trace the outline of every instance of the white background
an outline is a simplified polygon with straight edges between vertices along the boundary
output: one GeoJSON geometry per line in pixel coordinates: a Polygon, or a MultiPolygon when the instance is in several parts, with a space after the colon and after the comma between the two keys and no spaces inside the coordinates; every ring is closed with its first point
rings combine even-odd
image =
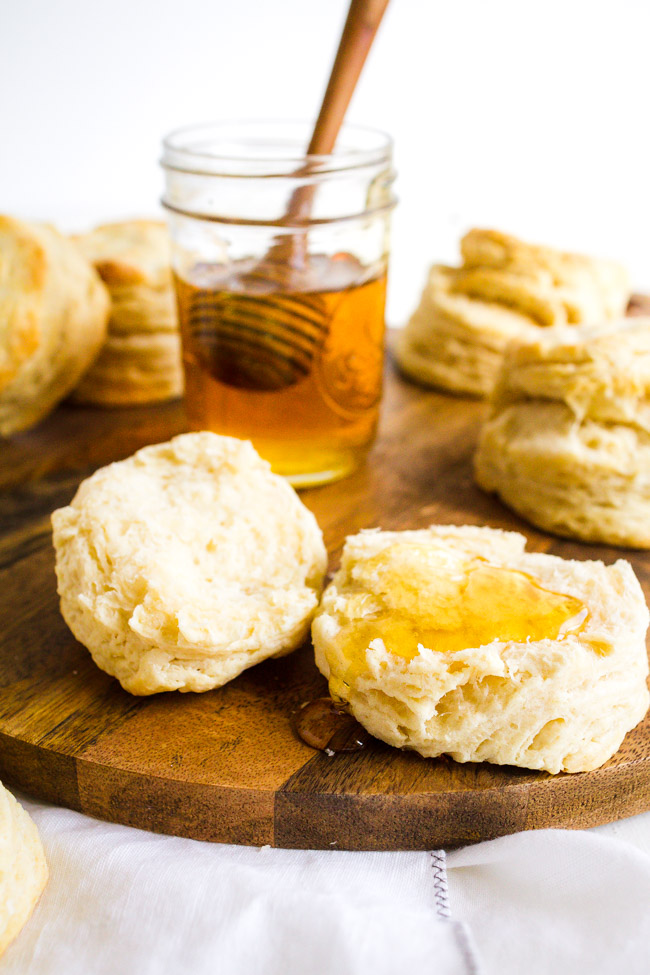
{"type": "MultiPolygon", "coordinates": [[[[637,0],[393,0],[349,111],[349,120],[379,127],[395,136],[400,206],[395,216],[389,319],[399,325],[415,303],[428,263],[455,259],[460,231],[472,225],[493,225],[535,240],[619,258],[629,265],[636,286],[650,291],[650,122],[650,2],[637,0]]],[[[347,0],[17,0],[0,0],[0,209],[20,216],[57,222],[65,229],[81,229],[93,222],[156,212],[162,181],[158,164],[160,136],[176,126],[209,119],[247,117],[314,117],[347,8],[347,0]]]]}

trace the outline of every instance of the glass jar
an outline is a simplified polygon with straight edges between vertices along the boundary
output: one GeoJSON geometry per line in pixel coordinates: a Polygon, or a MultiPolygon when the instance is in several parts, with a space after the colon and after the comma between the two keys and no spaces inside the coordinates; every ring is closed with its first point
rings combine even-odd
{"type": "Polygon", "coordinates": [[[297,487],[322,483],[347,475],[361,462],[375,435],[382,384],[385,298],[391,211],[394,205],[391,140],[381,133],[355,126],[343,126],[334,153],[324,156],[304,156],[312,126],[300,123],[244,122],[208,124],[180,130],[164,139],[165,204],[173,245],[173,265],[180,315],[186,383],[186,407],[190,427],[251,440],[260,454],[297,487]]]}

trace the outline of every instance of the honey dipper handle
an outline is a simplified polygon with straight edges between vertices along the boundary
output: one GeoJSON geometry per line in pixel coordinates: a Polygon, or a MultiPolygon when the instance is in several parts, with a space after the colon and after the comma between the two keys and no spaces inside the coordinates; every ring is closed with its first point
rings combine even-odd
{"type": "Polygon", "coordinates": [[[311,155],[329,154],[333,149],[341,125],[364,64],[389,0],[351,0],[350,7],[318,118],[307,152],[311,155]]]}
{"type": "MultiPolygon", "coordinates": [[[[307,151],[307,155],[326,155],[332,151],[352,95],[389,0],[351,0],[348,14],[319,114],[307,151]]],[[[304,236],[293,235],[280,238],[270,250],[266,264],[280,269],[284,265],[295,270],[304,268],[307,261],[307,242],[304,236]]],[[[292,193],[284,220],[290,224],[308,221],[316,188],[315,184],[303,183],[292,193]]],[[[307,176],[311,168],[308,162],[297,175],[307,176]]]]}

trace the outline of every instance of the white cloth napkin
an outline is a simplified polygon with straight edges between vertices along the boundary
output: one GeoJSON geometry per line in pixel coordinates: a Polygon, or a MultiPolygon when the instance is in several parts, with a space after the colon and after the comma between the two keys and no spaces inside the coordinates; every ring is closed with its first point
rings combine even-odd
{"type": "Polygon", "coordinates": [[[207,844],[103,823],[69,811],[21,799],[38,824],[46,849],[52,878],[30,922],[0,961],[0,975],[269,975],[391,975],[404,972],[438,975],[606,974],[647,975],[650,968],[650,814],[594,832],[545,831],[522,833],[447,854],[448,890],[445,881],[444,854],[288,851],[207,844]],[[628,840],[610,838],[612,829],[628,840]]]}
{"type": "Polygon", "coordinates": [[[23,800],[41,832],[50,868],[50,882],[31,920],[0,962],[1,975],[241,975],[344,975],[348,973],[394,974],[398,960],[409,971],[467,975],[463,927],[447,919],[445,898],[436,890],[438,860],[427,854],[290,851],[219,845],[160,835],[100,822],[70,811],[23,800]]]}
{"type": "MultiPolygon", "coordinates": [[[[650,856],[629,843],[603,835],[602,831],[543,830],[521,833],[458,850],[447,857],[452,913],[466,922],[473,935],[488,972],[500,975],[519,973],[552,973],[556,975],[648,975],[650,971],[650,856]]],[[[650,813],[643,818],[646,837],[650,839],[650,813]]]]}

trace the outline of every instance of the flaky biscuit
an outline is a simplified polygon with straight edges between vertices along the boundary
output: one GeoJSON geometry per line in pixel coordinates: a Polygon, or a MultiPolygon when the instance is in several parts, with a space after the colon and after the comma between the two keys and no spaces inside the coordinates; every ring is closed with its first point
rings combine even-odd
{"type": "Polygon", "coordinates": [[[74,239],[86,257],[96,268],[109,289],[124,287],[144,286],[148,288],[167,288],[170,280],[170,244],[165,224],[161,221],[135,219],[102,225],[83,235],[77,235],[74,239]]]}
{"type": "Polygon", "coordinates": [[[178,334],[178,320],[175,297],[168,281],[165,286],[160,288],[147,288],[135,286],[111,286],[110,290],[112,303],[111,335],[126,335],[150,333],[156,334],[173,332],[178,334]]]}
{"type": "Polygon", "coordinates": [[[68,394],[97,355],[105,337],[109,310],[109,297],[99,277],[72,242],[51,227],[26,223],[6,216],[0,216],[0,434],[5,436],[26,429],[40,421],[68,394]]]}
{"type": "Polygon", "coordinates": [[[94,405],[115,406],[143,404],[167,400],[178,396],[183,387],[180,335],[176,332],[163,332],[155,334],[145,332],[141,334],[111,334],[107,340],[100,356],[94,365],[89,376],[85,377],[76,388],[74,396],[76,402],[94,405]]]}
{"type": "Polygon", "coordinates": [[[48,872],[42,845],[33,821],[11,794],[0,783],[0,956],[17,935],[28,920],[47,882],[48,872]]]}
{"type": "Polygon", "coordinates": [[[461,239],[461,253],[466,268],[479,267],[513,271],[523,275],[536,274],[543,270],[550,275],[553,283],[561,292],[566,303],[569,323],[590,322],[617,318],[625,314],[630,294],[629,276],[625,268],[613,261],[559,250],[545,246],[526,243],[512,236],[494,230],[472,229],[461,239]]]}
{"type": "Polygon", "coordinates": [[[403,371],[417,381],[455,391],[484,396],[492,391],[508,339],[516,337],[525,338],[544,328],[567,324],[597,323],[623,314],[629,297],[629,284],[625,270],[615,263],[528,244],[496,231],[472,230],[460,241],[464,264],[459,268],[432,267],[418,307],[398,339],[397,358],[403,371]]]}
{"type": "Polygon", "coordinates": [[[639,316],[600,326],[586,326],[578,331],[570,328],[547,330],[526,341],[516,341],[508,348],[492,400],[491,411],[494,415],[510,403],[529,400],[550,400],[565,403],[578,420],[588,418],[600,422],[628,423],[650,431],[650,318],[639,316]]]}
{"type": "Polygon", "coordinates": [[[525,537],[488,528],[433,527],[425,530],[398,532],[365,532],[347,539],[340,569],[325,591],[312,630],[317,666],[329,680],[330,690],[373,735],[397,747],[415,750],[427,758],[447,754],[459,762],[484,761],[556,772],[596,769],[617,751],[626,733],[642,719],[648,708],[646,634],[649,616],[641,588],[629,563],[578,562],[524,551],[525,537]]]}
{"type": "Polygon", "coordinates": [[[578,423],[573,413],[564,404],[540,401],[512,404],[487,422],[482,431],[475,461],[475,481],[486,491],[497,493],[504,502],[534,525],[556,534],[588,541],[639,548],[650,548],[650,488],[647,481],[650,468],[650,435],[626,425],[602,424],[588,420],[578,423]]]}
{"type": "Polygon", "coordinates": [[[492,390],[506,346],[511,339],[521,334],[534,333],[535,326],[527,316],[510,307],[477,299],[454,291],[455,269],[435,264],[430,270],[420,303],[406,327],[399,333],[396,355],[399,366],[408,375],[420,382],[465,394],[485,396],[492,390]]]}
{"type": "Polygon", "coordinates": [[[161,401],[182,395],[184,385],[179,328],[172,276],[169,237],[164,223],[148,220],[132,220],[100,226],[88,234],[75,238],[88,259],[94,264],[109,290],[112,304],[108,339],[98,358],[75,391],[73,397],[77,402],[102,406],[116,406],[161,401]],[[145,364],[143,354],[146,349],[150,350],[149,362],[145,364]]]}
{"type": "Polygon", "coordinates": [[[169,442],[144,448],[128,459],[101,469],[82,483],[70,505],[52,513],[57,578],[62,614],[76,638],[89,649],[97,665],[112,675],[131,693],[144,695],[170,690],[203,691],[218,687],[261,660],[288,653],[303,642],[318,601],[326,565],[326,553],[318,524],[291,487],[258,456],[250,443],[206,432],[178,436],[169,442]]]}
{"type": "Polygon", "coordinates": [[[493,398],[490,415],[481,432],[475,459],[476,483],[486,490],[496,492],[512,509],[543,529],[583,540],[643,548],[650,548],[650,319],[638,318],[599,328],[550,330],[532,342],[514,343],[507,352],[493,398]]]}

